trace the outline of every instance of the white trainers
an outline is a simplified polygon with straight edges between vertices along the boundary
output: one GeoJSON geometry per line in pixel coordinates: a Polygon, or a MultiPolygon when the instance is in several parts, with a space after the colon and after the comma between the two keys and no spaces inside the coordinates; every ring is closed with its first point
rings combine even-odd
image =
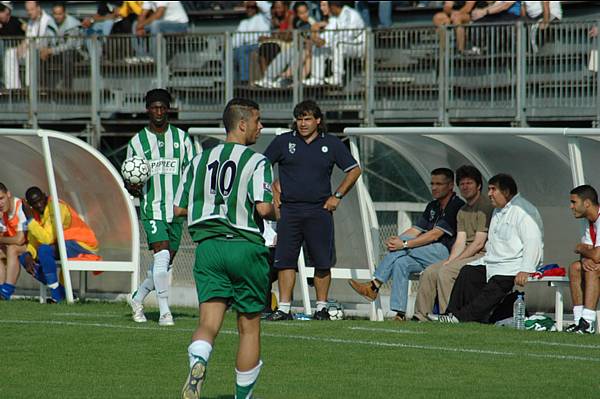
{"type": "Polygon", "coordinates": [[[311,78],[305,79],[302,82],[304,86],[320,86],[324,85],[324,80],[312,77],[311,78]]]}
{"type": "Polygon", "coordinates": [[[328,77],[324,80],[327,85],[336,86],[342,86],[342,82],[341,78],[328,77]]]}
{"type": "Polygon", "coordinates": [[[144,314],[143,309],[143,305],[134,300],[132,295],[131,294],[127,296],[127,301],[132,310],[132,318],[134,322],[138,323],[142,323],[147,322],[147,320],[144,314]]]}
{"type": "Polygon", "coordinates": [[[171,313],[169,312],[160,316],[158,323],[159,323],[159,326],[174,326],[175,324],[171,313]]]}

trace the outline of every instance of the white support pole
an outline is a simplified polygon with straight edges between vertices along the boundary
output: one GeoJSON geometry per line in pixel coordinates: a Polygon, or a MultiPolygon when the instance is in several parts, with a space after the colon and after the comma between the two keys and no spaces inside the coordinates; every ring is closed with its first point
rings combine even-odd
{"type": "MultiPolygon", "coordinates": [[[[368,261],[368,265],[371,276],[375,273],[375,259],[373,247],[373,240],[371,234],[372,230],[371,228],[372,224],[369,219],[369,212],[366,201],[368,193],[361,175],[356,183],[356,187],[359,204],[361,222],[363,226],[363,232],[368,261]]],[[[383,312],[379,298],[371,304],[370,320],[383,320],[383,312]]],[[[355,160],[360,163],[360,155],[356,141],[356,137],[350,137],[350,151],[355,160]]]]}
{"type": "Polygon", "coordinates": [[[61,263],[63,277],[65,286],[66,298],[68,303],[73,303],[73,299],[72,284],[70,276],[70,272],[67,260],[67,255],[61,216],[59,200],[56,183],[48,135],[43,131],[38,131],[38,136],[40,136],[42,140],[42,145],[48,183],[52,200],[52,205],[54,220],[53,220],[61,263]]]}
{"type": "Polygon", "coordinates": [[[304,254],[303,250],[301,247],[298,262],[298,276],[300,283],[302,294],[304,309],[304,313],[307,315],[312,315],[312,310],[310,300],[307,278],[307,273],[304,254]]]}
{"type": "Polygon", "coordinates": [[[570,164],[573,182],[574,186],[585,184],[585,177],[583,164],[580,146],[580,142],[578,137],[568,137],[568,144],[570,164]]]}

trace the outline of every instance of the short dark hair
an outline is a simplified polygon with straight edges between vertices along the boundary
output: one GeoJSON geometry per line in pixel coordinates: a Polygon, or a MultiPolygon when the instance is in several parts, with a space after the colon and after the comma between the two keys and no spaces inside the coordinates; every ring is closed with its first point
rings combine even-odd
{"type": "Polygon", "coordinates": [[[248,120],[252,115],[252,110],[260,111],[259,105],[254,101],[244,98],[234,98],[228,102],[223,113],[223,123],[227,133],[237,128],[238,125],[241,120],[248,120]]]}
{"type": "Polygon", "coordinates": [[[309,8],[307,3],[304,1],[296,1],[294,4],[293,9],[294,13],[297,13],[297,11],[300,7],[305,6],[303,7],[309,8]]]}
{"type": "Polygon", "coordinates": [[[471,165],[461,165],[456,171],[456,184],[459,185],[461,180],[465,178],[469,178],[475,181],[480,187],[480,192],[483,185],[483,180],[481,172],[475,167],[471,165]]]}
{"type": "Polygon", "coordinates": [[[44,193],[43,192],[40,188],[36,186],[31,186],[33,187],[28,188],[25,194],[25,199],[26,197],[27,202],[31,202],[31,198],[34,196],[44,197],[44,193]]]}
{"type": "Polygon", "coordinates": [[[13,10],[9,7],[1,3],[0,4],[0,13],[3,12],[5,12],[7,10],[11,11],[13,10]]]}
{"type": "MultiPolygon", "coordinates": [[[[302,116],[311,115],[317,119],[321,120],[317,128],[318,133],[325,133],[327,130],[325,121],[324,116],[320,108],[315,101],[311,100],[306,100],[299,103],[294,107],[293,114],[294,120],[302,116]]],[[[292,130],[297,131],[297,124],[295,120],[292,125],[292,130]]]]}
{"type": "Polygon", "coordinates": [[[60,1],[62,2],[57,2],[53,3],[52,8],[52,9],[56,7],[61,7],[65,12],[67,8],[66,6],[66,2],[64,2],[60,1]]]}
{"type": "Polygon", "coordinates": [[[583,200],[590,200],[593,205],[598,205],[598,195],[596,190],[590,185],[581,185],[574,188],[570,191],[570,194],[576,195],[583,200]]]}
{"type": "Polygon", "coordinates": [[[447,168],[437,168],[431,171],[431,176],[438,176],[442,175],[446,177],[447,180],[452,181],[454,180],[454,173],[451,169],[447,168]]]}
{"type": "Polygon", "coordinates": [[[347,3],[343,1],[329,1],[328,3],[330,8],[331,7],[333,6],[336,7],[343,8],[343,6],[347,3]]]}
{"type": "Polygon", "coordinates": [[[496,186],[500,191],[504,192],[508,192],[511,197],[518,193],[518,188],[516,183],[514,179],[510,174],[501,173],[492,177],[488,180],[488,184],[496,186]]]}
{"type": "Polygon", "coordinates": [[[1,182],[0,183],[0,192],[7,193],[8,191],[7,187],[6,186],[6,185],[1,182]]]}

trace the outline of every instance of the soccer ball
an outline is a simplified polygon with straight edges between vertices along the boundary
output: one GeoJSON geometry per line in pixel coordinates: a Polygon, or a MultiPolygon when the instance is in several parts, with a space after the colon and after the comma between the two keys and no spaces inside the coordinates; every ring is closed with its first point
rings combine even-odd
{"type": "Polygon", "coordinates": [[[327,306],[327,310],[329,314],[330,318],[330,320],[343,320],[344,318],[344,311],[342,305],[336,301],[328,301],[327,306]]]}
{"type": "Polygon", "coordinates": [[[147,161],[143,158],[138,156],[132,156],[124,161],[121,167],[121,173],[125,181],[130,184],[143,184],[149,179],[150,173],[147,161]]]}

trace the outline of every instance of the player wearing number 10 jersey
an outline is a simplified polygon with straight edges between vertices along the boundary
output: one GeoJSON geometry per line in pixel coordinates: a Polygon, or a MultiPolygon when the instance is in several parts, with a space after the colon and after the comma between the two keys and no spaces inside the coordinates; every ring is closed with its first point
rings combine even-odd
{"type": "Polygon", "coordinates": [[[190,233],[197,245],[195,265],[193,270],[200,307],[200,321],[188,350],[191,371],[181,393],[184,399],[198,398],[214,340],[221,327],[225,312],[229,304],[238,312],[239,348],[236,363],[236,398],[250,398],[262,365],[260,358],[260,313],[264,306],[264,297],[269,285],[269,250],[265,246],[259,227],[263,222],[254,215],[267,219],[275,219],[275,209],[272,203],[272,170],[270,162],[262,155],[246,147],[255,143],[262,127],[258,105],[250,100],[238,98],[230,101],[224,111],[223,120],[227,134],[226,143],[204,151],[195,157],[183,176],[175,198],[176,214],[187,214],[190,233]]]}
{"type": "Polygon", "coordinates": [[[182,172],[196,153],[191,139],[187,133],[168,123],[168,111],[171,100],[170,94],[165,89],[153,89],[146,94],[146,105],[149,117],[149,126],[143,129],[130,140],[127,150],[127,159],[135,155],[146,159],[150,170],[150,179],[142,186],[128,186],[129,191],[140,196],[140,216],[150,247],[153,251],[153,264],[149,267],[147,277],[129,299],[129,303],[133,311],[133,321],[146,322],[142,304],[145,298],[152,290],[156,289],[160,311],[159,326],[169,326],[174,324],[168,303],[169,279],[169,272],[180,243],[182,228],[182,219],[173,216],[173,200],[182,172]]]}

